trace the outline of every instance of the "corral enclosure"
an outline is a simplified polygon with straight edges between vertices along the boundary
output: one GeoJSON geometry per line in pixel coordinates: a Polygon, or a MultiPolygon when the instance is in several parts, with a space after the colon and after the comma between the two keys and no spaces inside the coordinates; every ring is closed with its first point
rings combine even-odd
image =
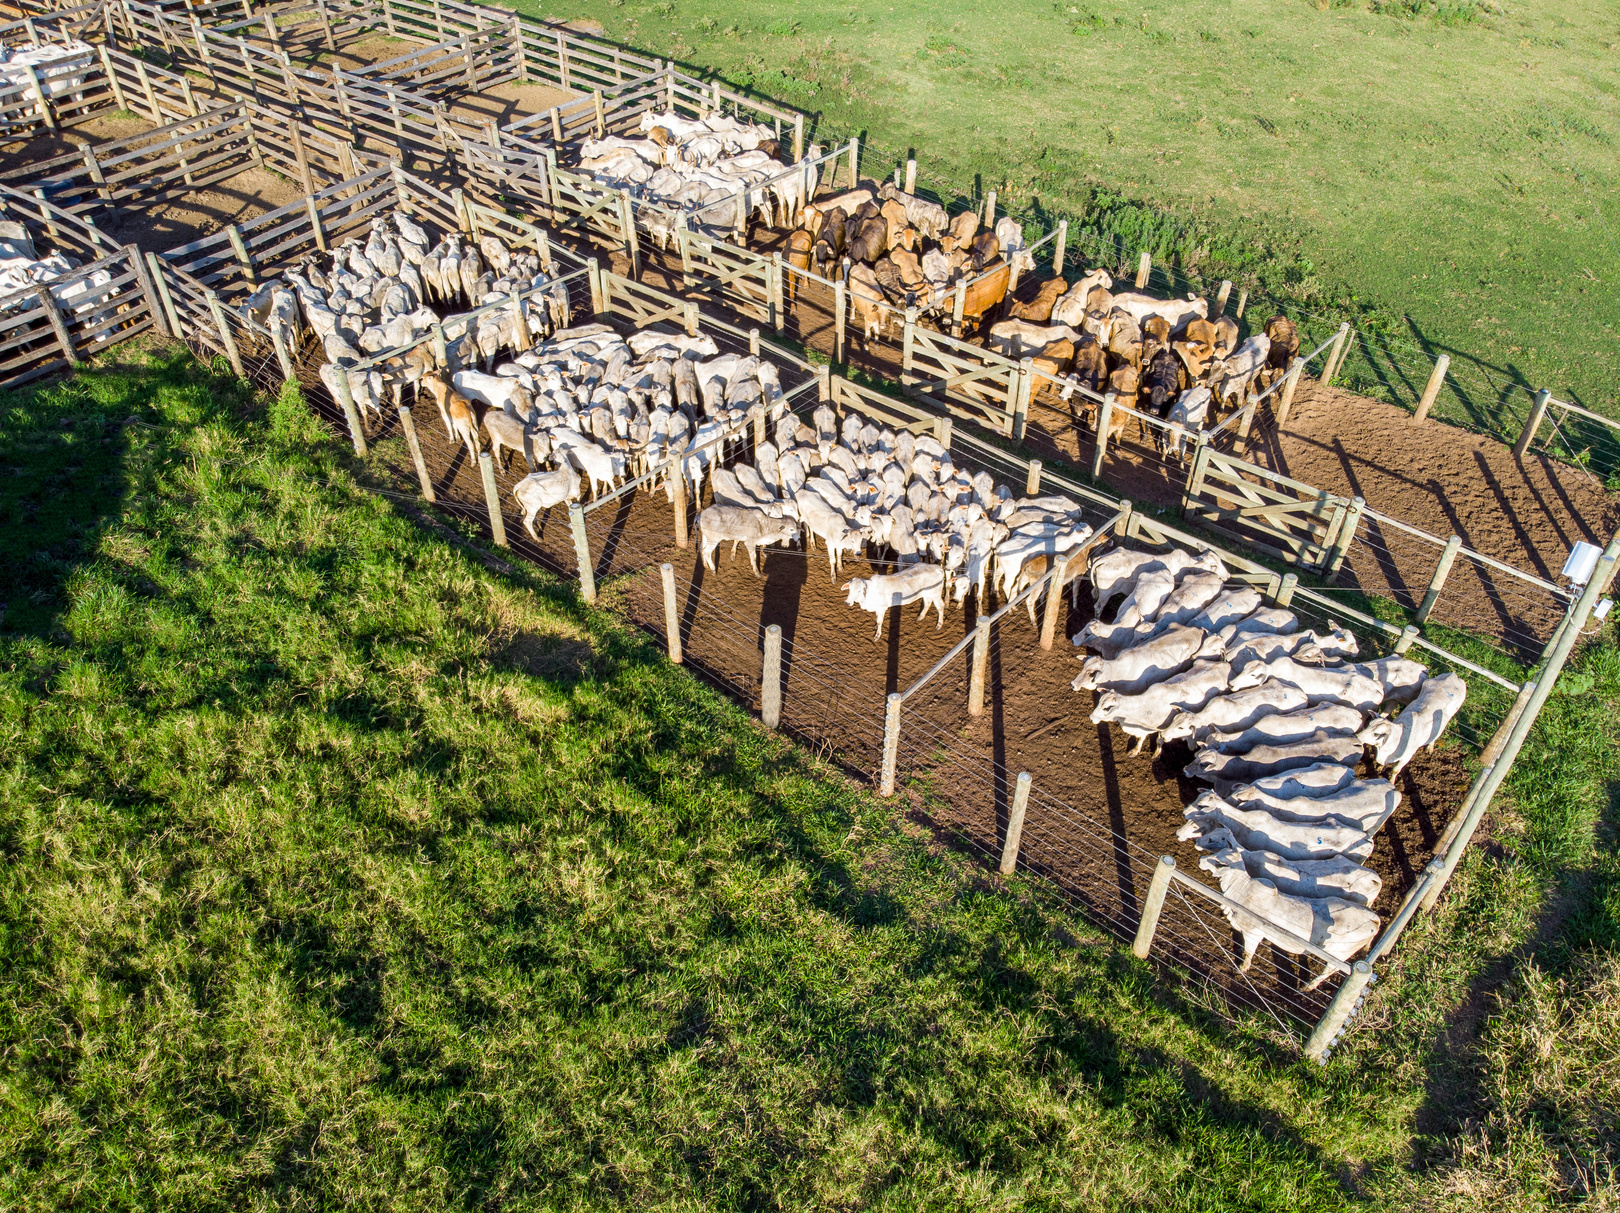
{"type": "MultiPolygon", "coordinates": [[[[118,215],[122,222],[246,168],[271,169],[300,187],[284,205],[222,225],[129,266],[126,285],[152,275],[128,314],[275,377],[271,334],[231,309],[267,281],[399,208],[445,232],[490,233],[536,251],[568,286],[576,315],[605,317],[622,327],[674,320],[738,352],[760,342],[745,326],[759,324],[795,411],[807,416],[818,400],[939,435],[959,462],[1019,488],[1055,487],[1084,505],[1091,523],[1142,545],[1209,542],[1119,504],[1112,489],[1174,505],[1237,542],[1277,545],[1274,554],[1306,573],[1350,571],[1373,593],[1430,579],[1436,601],[1406,604],[1421,625],[1445,602],[1458,626],[1478,622],[1480,601],[1502,603],[1502,589],[1464,584],[1469,567],[1508,577],[1526,599],[1488,633],[1508,652],[1536,653],[1562,615],[1568,592],[1483,557],[1406,526],[1437,575],[1398,570],[1366,537],[1402,529],[1400,520],[1241,460],[1257,407],[1201,440],[1188,464],[1167,459],[1151,438],[1156,419],[1134,412],[1137,434],[1112,443],[1114,473],[1059,398],[1059,382],[952,336],[954,317],[932,327],[891,306],[897,340],[861,349],[861,365],[903,383],[917,404],[826,374],[796,350],[825,352],[845,367],[856,361],[843,282],[789,271],[772,251],[782,230],[680,231],[671,252],[627,193],[604,190],[559,164],[582,132],[624,129],[655,105],[695,114],[720,105],[767,122],[806,152],[799,117],[572,35],[449,5],[318,7],[287,16],[202,24],[127,2],[102,10],[105,27],[164,46],[176,65],[201,65],[219,104],[204,108],[184,75],[99,52],[107,89],[149,99],[152,128],[12,176],[61,200],[64,215],[118,215]],[[380,31],[393,38],[416,37],[433,45],[335,73],[291,68],[295,34],[338,55],[380,31]],[[590,84],[584,95],[527,114],[472,116],[472,99],[512,85],[568,93],[590,84]],[[1041,438],[1077,463],[1093,458],[1093,482],[1044,474],[1011,444],[1041,438]],[[1388,579],[1383,587],[1362,576],[1362,548],[1388,579]],[[589,266],[586,253],[613,256],[624,276],[589,266]],[[180,93],[182,109],[160,104],[164,80],[180,93]],[[1252,517],[1290,521],[1254,530],[1252,517]]],[[[1073,720],[1072,663],[1023,632],[1019,606],[994,624],[989,718],[966,714],[967,650],[918,683],[974,627],[970,610],[939,633],[905,619],[876,651],[807,552],[772,552],[759,582],[733,563],[707,573],[677,544],[668,499],[643,485],[579,512],[577,535],[555,509],[537,546],[503,519],[516,550],[604,585],[640,624],[663,634],[665,603],[657,566],[673,563],[681,591],[679,630],[688,661],[748,702],[760,693],[766,627],[783,629],[783,724],[883,783],[886,695],[906,693],[893,765],[941,827],[994,859],[1004,851],[1017,769],[1035,776],[1018,864],[1053,879],[1116,934],[1132,933],[1158,856],[1178,853],[1183,871],[1196,871],[1196,854],[1172,837],[1189,794],[1175,746],[1160,759],[1124,757],[1117,733],[1073,720]]],[[[1228,565],[1313,623],[1348,622],[1373,646],[1410,648],[1470,676],[1470,702],[1456,732],[1476,750],[1506,718],[1516,684],[1413,627],[1348,609],[1231,550],[1228,565]]],[[[1220,987],[1230,1002],[1308,1020],[1321,1011],[1290,959],[1245,977],[1232,972],[1230,931],[1216,908],[1178,891],[1166,905],[1161,946],[1177,964],[1220,987]]],[[[1457,750],[1442,750],[1407,771],[1404,806],[1374,852],[1391,904],[1413,889],[1469,787],[1457,750]]],[[[464,451],[420,425],[427,477],[444,509],[483,516],[484,490],[464,451]]],[[[783,170],[820,177],[822,195],[862,178],[857,144],[783,170]]],[[[326,397],[307,347],[284,352],[315,400],[326,397]]],[[[1064,271],[1063,233],[1053,232],[1034,249],[1043,272],[1064,271]]],[[[1085,597],[1061,618],[1059,645],[1091,616],[1085,597]]],[[[66,361],[97,338],[49,329],[66,361]]],[[[495,474],[501,502],[516,477],[495,474]]],[[[327,415],[354,431],[336,400],[327,415]]]]}

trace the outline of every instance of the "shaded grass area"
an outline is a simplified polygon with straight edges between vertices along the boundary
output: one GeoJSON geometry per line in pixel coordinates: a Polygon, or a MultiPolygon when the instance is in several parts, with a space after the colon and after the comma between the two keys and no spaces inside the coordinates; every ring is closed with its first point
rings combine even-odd
{"type": "Polygon", "coordinates": [[[1615,1098],[1601,1054],[1619,900],[1607,826],[1620,665],[1611,646],[1591,649],[1528,752],[1490,849],[1472,855],[1439,919],[1418,926],[1370,1002],[1367,1020],[1324,1071],[1295,1062],[1259,1026],[1214,1021],[1072,917],[1037,884],[999,881],[768,733],[554,579],[527,569],[499,577],[365,491],[293,392],[266,408],[186,356],[147,346],[53,386],[0,399],[0,446],[10,463],[50,472],[0,481],[0,517],[32,519],[14,550],[54,553],[28,565],[24,613],[0,618],[0,936],[6,981],[0,996],[0,1203],[12,1208],[499,1207],[1323,1209],[1391,1200],[1441,1209],[1482,1186],[1528,1206],[1578,1194],[1561,1149],[1612,1152],[1615,1098]],[[54,493],[92,474],[96,493],[54,493]],[[1474,1142],[1514,1165],[1482,1166],[1474,1142]]]}
{"type": "Polygon", "coordinates": [[[1610,68],[1614,30],[1572,0],[1528,6],[1407,0],[1256,5],[1227,0],[1179,0],[1147,9],[1109,0],[798,7],[790,13],[758,0],[577,0],[561,8],[524,0],[524,12],[601,21],[610,37],[819,115],[822,134],[867,136],[866,170],[882,176],[915,149],[925,185],[977,197],[994,188],[1009,211],[1039,223],[1057,213],[1076,219],[1070,255],[1115,265],[1116,248],[1141,249],[1212,286],[1224,276],[1282,301],[1291,312],[1350,318],[1366,337],[1344,369],[1351,385],[1383,398],[1413,404],[1437,353],[1451,353],[1455,391],[1444,392],[1434,415],[1513,437],[1530,404],[1523,384],[1620,418],[1614,280],[1620,225],[1612,206],[1620,132],[1610,68]]]}

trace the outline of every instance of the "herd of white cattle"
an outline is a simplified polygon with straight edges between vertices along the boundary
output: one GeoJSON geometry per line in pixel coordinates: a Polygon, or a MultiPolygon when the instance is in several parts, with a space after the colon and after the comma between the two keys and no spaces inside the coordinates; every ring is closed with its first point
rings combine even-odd
{"type": "Polygon", "coordinates": [[[1325,635],[1304,629],[1293,611],[1264,605],[1258,590],[1233,583],[1218,556],[1175,548],[1159,554],[1120,547],[1094,560],[1090,570],[1098,613],[1116,597],[1125,596],[1111,623],[1091,622],[1074,639],[1089,650],[1073,687],[1101,691],[1091,720],[1112,722],[1137,739],[1187,740],[1195,754],[1184,775],[1213,786],[1188,804],[1179,837],[1209,852],[1199,864],[1218,878],[1224,896],[1254,913],[1225,912],[1243,938],[1245,972],[1263,939],[1295,954],[1302,950],[1273,926],[1345,961],[1373,942],[1381,920],[1369,907],[1380,892],[1380,878],[1365,866],[1375,835],[1398,806],[1400,795],[1392,781],[1421,748],[1433,746],[1463,704],[1467,686],[1456,674],[1429,675],[1423,664],[1397,655],[1356,665],[1357,641],[1338,626],[1325,635]],[[1357,771],[1368,745],[1384,777],[1360,778],[1357,771]]]}

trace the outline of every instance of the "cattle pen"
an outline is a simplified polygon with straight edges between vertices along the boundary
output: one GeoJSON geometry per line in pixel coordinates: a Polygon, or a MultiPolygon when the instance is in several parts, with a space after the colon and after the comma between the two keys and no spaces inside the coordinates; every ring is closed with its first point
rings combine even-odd
{"type": "MultiPolygon", "coordinates": [[[[360,454],[382,441],[384,466],[438,509],[484,526],[495,544],[578,579],[586,599],[619,610],[692,670],[889,795],[903,792],[936,828],[1000,871],[1047,880],[1098,928],[1183,975],[1201,998],[1271,1018],[1286,1032],[1314,1023],[1306,1051],[1323,1058],[1413,914],[1437,899],[1614,571],[1615,544],[1583,587],[1564,588],[1350,497],[1318,489],[1245,458],[1265,427],[1284,425],[1290,394],[1312,364],[1327,382],[1344,366],[1354,337],[1342,326],[1295,359],[1286,378],[1180,450],[1158,418],[1081,389],[973,342],[963,321],[972,278],[931,324],[913,308],[883,304],[886,333],[870,345],[852,336],[848,283],[786,265],[778,249],[749,248],[746,195],[726,236],[681,225],[666,248],[647,208],[568,169],[564,148],[586,135],[629,129],[654,106],[692,115],[725,109],[775,127],[808,194],[857,182],[881,157],[852,137],[816,151],[807,118],[602,42],[489,8],[385,0],[254,12],[236,2],[177,10],[111,0],[15,22],[0,33],[28,41],[106,33],[102,46],[69,59],[69,83],[12,91],[19,122],[43,134],[117,108],[145,118],[151,128],[3,173],[5,210],[43,247],[67,249],[81,265],[8,307],[5,384],[27,383],[150,327],[273,389],[290,378],[360,454]],[[1470,682],[1457,739],[1408,775],[1406,814],[1389,829],[1383,931],[1365,959],[1348,964],[1304,943],[1302,951],[1340,976],[1320,992],[1303,989],[1304,965],[1279,952],[1258,974],[1236,969],[1224,897],[1196,877],[1197,853],[1172,837],[1186,792],[1172,762],[1118,752],[1116,734],[1074,722],[1061,649],[1093,612],[1085,586],[1066,610],[1067,563],[1006,600],[976,602],[939,631],[891,619],[887,646],[873,649],[805,551],[773,551],[758,582],[734,564],[705,570],[689,543],[696,502],[644,475],[567,510],[554,508],[531,540],[504,506],[517,477],[397,411],[368,429],[346,391],[328,392],[313,348],[290,345],[237,308],[255,289],[397,208],[439,228],[532,249],[567,292],[571,314],[629,332],[663,324],[777,365],[787,406],[803,418],[819,405],[933,437],[956,461],[1029,493],[1062,493],[1077,503],[1097,539],[1154,548],[1177,544],[1216,550],[1236,578],[1315,625],[1348,627],[1375,654],[1413,652],[1470,682]],[[251,167],[270,170],[296,186],[295,200],[154,253],[106,240],[96,222],[133,215],[251,167]],[[378,30],[414,46],[390,61],[328,71],[293,67],[288,48],[302,43],[337,51],[378,30]],[[502,123],[457,111],[467,95],[533,81],[575,96],[502,123]],[[157,67],[128,47],[161,48],[171,67],[157,67]],[[1026,633],[1020,616],[1044,594],[1043,614],[1026,633]],[[1365,595],[1353,606],[1334,590],[1347,581],[1365,595]],[[1079,441],[1078,410],[1091,411],[1091,439],[1079,441]],[[1478,760],[1470,779],[1458,750],[1478,760]]],[[[1061,223],[1030,248],[1045,274],[1063,276],[1078,243],[1061,223]]],[[[723,435],[713,450],[720,465],[748,458],[765,433],[762,417],[723,435]]],[[[1529,440],[1549,414],[1572,407],[1543,399],[1529,440]]],[[[995,197],[949,202],[998,214],[995,197]]],[[[917,189],[911,157],[902,184],[917,189]]]]}

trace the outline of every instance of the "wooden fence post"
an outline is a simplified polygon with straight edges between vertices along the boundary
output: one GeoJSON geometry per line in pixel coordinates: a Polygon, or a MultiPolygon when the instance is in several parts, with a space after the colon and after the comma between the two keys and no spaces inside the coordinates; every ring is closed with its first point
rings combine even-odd
{"type": "Polygon", "coordinates": [[[782,256],[778,251],[771,255],[769,267],[768,295],[769,299],[768,304],[771,315],[772,328],[779,333],[784,329],[785,317],[783,277],[784,273],[782,256]]]}
{"type": "Polygon", "coordinates": [[[979,603],[972,654],[967,710],[970,716],[983,715],[987,674],[991,621],[984,603],[979,603]]]}
{"type": "Polygon", "coordinates": [[[156,330],[162,336],[173,337],[178,336],[171,331],[160,300],[155,289],[149,268],[143,256],[134,244],[124,246],[124,252],[130,263],[156,330]]]}
{"type": "Polygon", "coordinates": [[[834,340],[833,361],[841,365],[845,362],[847,291],[845,283],[840,279],[834,281],[834,340]]]}
{"type": "MultiPolygon", "coordinates": [[[[1056,627],[1062,604],[1064,579],[1061,571],[1050,577],[1041,623],[1039,637],[1040,648],[1050,651],[1055,643],[1056,627]]],[[[1066,570],[1067,558],[1064,558],[1055,565],[1058,570],[1066,570]]]]}
{"type": "Polygon", "coordinates": [[[1134,286],[1139,290],[1146,288],[1148,284],[1151,272],[1151,257],[1149,253],[1143,251],[1139,257],[1134,286]]]}
{"type": "Polygon", "coordinates": [[[1112,424],[1112,414],[1115,403],[1115,396],[1113,392],[1108,392],[1099,406],[1095,446],[1091,470],[1092,479],[1101,481],[1109,431],[1112,424]]]}
{"type": "Polygon", "coordinates": [[[887,695],[885,718],[885,724],[879,787],[879,794],[885,797],[892,796],[895,788],[903,696],[896,691],[887,695]]]}
{"type": "Polygon", "coordinates": [[[935,438],[946,451],[951,450],[953,429],[953,420],[950,416],[941,416],[935,419],[935,438]]]}
{"type": "Polygon", "coordinates": [[[858,137],[852,137],[849,144],[849,175],[848,188],[852,190],[856,188],[858,183],[858,173],[860,146],[860,141],[858,137]]]}
{"type": "Polygon", "coordinates": [[[1392,651],[1397,655],[1403,655],[1410,650],[1412,645],[1420,635],[1420,628],[1415,624],[1409,624],[1404,627],[1401,634],[1393,644],[1392,651]]]}
{"type": "Polygon", "coordinates": [[[913,158],[909,158],[906,163],[905,174],[905,183],[904,187],[907,194],[914,194],[917,169],[917,161],[913,158]]]}
{"type": "Polygon", "coordinates": [[[1276,426],[1279,432],[1285,427],[1305,362],[1304,358],[1296,355],[1292,361],[1281,395],[1281,399],[1274,413],[1276,426]]]}
{"type": "Polygon", "coordinates": [[[587,273],[593,314],[598,317],[602,317],[606,310],[606,305],[598,261],[594,257],[587,260],[587,273]]]}
{"type": "Polygon", "coordinates": [[[30,65],[24,64],[23,69],[36,98],[45,126],[51,130],[57,129],[57,121],[52,107],[34,67],[30,65]]]}
{"type": "Polygon", "coordinates": [[[224,311],[216,291],[211,289],[206,291],[206,298],[212,314],[221,336],[221,340],[234,373],[240,379],[246,378],[239,352],[224,311]]]}
{"type": "Polygon", "coordinates": [[[1356,1009],[1372,974],[1371,967],[1366,960],[1357,960],[1352,966],[1352,972],[1345,976],[1327,1009],[1313,1031],[1304,1048],[1305,1056],[1324,1064],[1333,1043],[1338,1040],[1344,1026],[1356,1009]]]}
{"type": "Polygon", "coordinates": [[[679,624],[679,609],[674,566],[666,561],[660,567],[666,629],[666,646],[669,659],[673,664],[683,664],[683,649],[679,624]]]}
{"type": "Polygon", "coordinates": [[[1215,303],[1215,317],[1218,318],[1224,315],[1233,284],[1230,280],[1223,280],[1220,284],[1215,303]]]}
{"type": "Polygon", "coordinates": [[[1063,277],[1063,269],[1065,260],[1068,220],[1060,220],[1054,248],[1053,267],[1054,276],[1059,278],[1063,277]]]}
{"type": "Polygon", "coordinates": [[[1514,458],[1522,460],[1534,441],[1547,411],[1551,390],[1541,389],[1536,393],[1532,409],[1524,427],[1514,447],[1514,458]]]}
{"type": "Polygon", "coordinates": [[[398,410],[401,426],[410,451],[424,499],[430,503],[436,502],[436,494],[424,459],[410,406],[401,404],[398,410]]]}
{"type": "Polygon", "coordinates": [[[1023,441],[1027,428],[1027,417],[1033,391],[1033,358],[1023,358],[1019,364],[1014,404],[1011,421],[1011,437],[1016,441],[1023,441]]]}
{"type": "Polygon", "coordinates": [[[767,728],[774,729],[779,727],[782,701],[781,688],[782,642],[781,626],[773,624],[766,627],[762,667],[761,710],[761,721],[767,728]]]}
{"type": "Polygon", "coordinates": [[[1001,875],[1011,875],[1015,872],[1021,845],[1021,837],[1025,819],[1032,778],[1026,770],[1018,775],[1008,819],[1006,834],[999,865],[1001,875]]]}
{"type": "Polygon", "coordinates": [[[1324,386],[1329,386],[1338,369],[1338,362],[1347,343],[1350,330],[1349,322],[1345,322],[1340,325],[1330,350],[1318,383],[1324,386]]]}
{"type": "Polygon", "coordinates": [[[621,223],[627,254],[631,264],[631,276],[639,281],[641,274],[641,262],[639,250],[639,240],[634,217],[633,203],[628,189],[621,189],[619,193],[621,223]]]}
{"type": "Polygon", "coordinates": [[[1343,565],[1355,536],[1365,505],[1364,499],[1359,496],[1353,498],[1346,509],[1343,520],[1333,546],[1333,552],[1325,573],[1329,575],[1337,574],[1343,565]]]}
{"type": "Polygon", "coordinates": [[[1285,608],[1289,606],[1297,590],[1299,579],[1297,573],[1285,573],[1281,578],[1278,590],[1274,598],[1274,605],[1279,608],[1285,608]]]}
{"type": "Polygon", "coordinates": [[[677,456],[671,476],[670,483],[672,494],[674,533],[676,547],[685,550],[689,545],[687,496],[684,463],[684,458],[677,456]]]}
{"type": "MultiPolygon", "coordinates": [[[[334,378],[339,399],[350,433],[353,448],[357,457],[364,457],[367,453],[367,446],[362,422],[353,398],[348,369],[336,366],[334,378]]],[[[294,377],[288,373],[287,377],[290,381],[294,377]]]]}
{"type": "MultiPolygon", "coordinates": [[[[184,340],[185,332],[168,291],[166,282],[162,273],[162,266],[156,253],[147,253],[146,257],[152,282],[155,284],[158,297],[161,301],[169,332],[174,338],[184,340]]],[[[291,377],[290,370],[287,377],[291,377]]]]}
{"type": "Polygon", "coordinates": [[[698,337],[700,330],[700,323],[698,307],[695,302],[687,302],[684,306],[683,312],[684,316],[684,326],[686,334],[691,337],[698,337]]]}
{"type": "Polygon", "coordinates": [[[985,199],[983,221],[986,226],[993,229],[996,221],[997,191],[992,189],[987,192],[985,199]]]}
{"type": "Polygon", "coordinates": [[[597,597],[594,570],[586,529],[583,508],[578,502],[571,502],[569,506],[570,523],[579,570],[582,596],[587,604],[595,605],[597,597]]]}
{"type": "Polygon", "coordinates": [[[69,365],[76,368],[83,364],[75,349],[72,337],[65,323],[60,309],[57,305],[47,285],[41,284],[36,289],[36,295],[69,365]]]}
{"type": "Polygon", "coordinates": [[[1442,352],[1436,360],[1412,419],[1413,424],[1420,424],[1426,419],[1441,389],[1449,366],[1450,356],[1442,352]]]}
{"type": "Polygon", "coordinates": [[[1234,314],[1236,319],[1242,319],[1245,311],[1248,299],[1248,293],[1247,289],[1241,289],[1239,295],[1238,302],[1234,314]]]}
{"type": "Polygon", "coordinates": [[[504,519],[495,476],[492,454],[488,451],[480,451],[478,458],[479,468],[486,499],[486,503],[493,541],[497,546],[508,547],[504,524],[504,519]]]}
{"type": "Polygon", "coordinates": [[[1187,483],[1183,493],[1181,508],[1184,514],[1190,511],[1193,502],[1202,490],[1208,464],[1211,454],[1208,431],[1200,429],[1196,441],[1196,452],[1190,469],[1187,483]]]}
{"type": "Polygon", "coordinates": [[[1154,870],[1144,902],[1137,932],[1133,944],[1133,952],[1140,960],[1148,957],[1172,875],[1176,869],[1176,862],[1172,856],[1162,856],[1154,870]]]}
{"type": "Polygon", "coordinates": [[[1035,497],[1039,495],[1039,491],[1043,465],[1040,459],[1030,459],[1026,479],[1026,496],[1035,497]]]}
{"type": "Polygon", "coordinates": [[[1426,622],[1435,607],[1443,587],[1462,544],[1460,536],[1453,534],[1446,542],[1422,602],[1415,615],[1416,622],[1420,624],[1426,622]]]}

